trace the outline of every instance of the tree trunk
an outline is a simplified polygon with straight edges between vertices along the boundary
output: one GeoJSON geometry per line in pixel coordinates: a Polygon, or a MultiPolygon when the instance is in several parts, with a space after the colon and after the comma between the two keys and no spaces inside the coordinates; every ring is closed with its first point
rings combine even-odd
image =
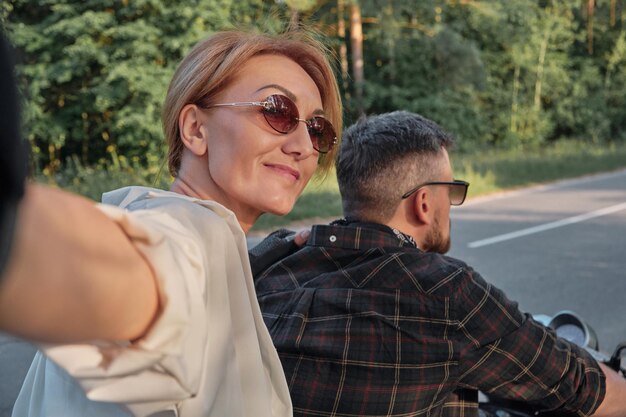
{"type": "Polygon", "coordinates": [[[542,82],[545,63],[545,59],[549,38],[551,34],[550,23],[549,23],[544,34],[543,38],[541,42],[538,61],[537,66],[537,76],[535,86],[534,104],[534,108],[537,112],[541,110],[541,100],[542,82]]]}
{"type": "Polygon", "coordinates": [[[587,29],[588,51],[589,55],[593,55],[593,22],[595,7],[595,0],[587,0],[587,29]]]}
{"type": "Polygon", "coordinates": [[[517,63],[514,68],[513,87],[511,109],[510,132],[517,132],[517,121],[518,103],[519,83],[520,71],[520,67],[517,63]]]}
{"type": "Polygon", "coordinates": [[[353,78],[355,85],[355,101],[356,109],[359,115],[364,115],[363,96],[364,73],[363,50],[363,38],[362,25],[361,10],[357,0],[354,0],[350,6],[350,30],[352,54],[352,64],[353,78]]]}
{"type": "MultiPolygon", "coordinates": [[[[396,82],[396,62],[395,51],[396,47],[395,45],[395,41],[397,34],[394,29],[387,34],[386,39],[386,43],[388,48],[389,56],[388,68],[389,70],[389,79],[392,84],[396,82]]],[[[393,17],[394,13],[392,0],[388,0],[387,5],[384,10],[385,18],[388,22],[393,22],[394,18],[393,17]]],[[[388,25],[391,23],[387,23],[388,25]]]]}
{"type": "Polygon", "coordinates": [[[348,81],[349,77],[348,73],[349,69],[348,61],[347,48],[345,36],[346,35],[345,20],[345,5],[344,0],[337,0],[337,35],[340,41],[339,48],[339,54],[341,70],[341,80],[345,98],[349,98],[349,86],[348,81]]]}
{"type": "Polygon", "coordinates": [[[615,26],[616,22],[616,0],[611,0],[610,5],[610,26],[613,27],[615,26]]]}

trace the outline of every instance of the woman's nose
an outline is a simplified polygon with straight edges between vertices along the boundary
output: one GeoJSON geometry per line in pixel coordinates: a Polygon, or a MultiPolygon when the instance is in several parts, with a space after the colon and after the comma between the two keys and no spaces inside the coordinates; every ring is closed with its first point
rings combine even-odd
{"type": "Polygon", "coordinates": [[[290,154],[296,154],[303,159],[309,156],[315,152],[308,128],[307,120],[302,119],[298,119],[299,123],[297,128],[292,132],[286,135],[287,137],[283,145],[283,152],[290,154]]]}

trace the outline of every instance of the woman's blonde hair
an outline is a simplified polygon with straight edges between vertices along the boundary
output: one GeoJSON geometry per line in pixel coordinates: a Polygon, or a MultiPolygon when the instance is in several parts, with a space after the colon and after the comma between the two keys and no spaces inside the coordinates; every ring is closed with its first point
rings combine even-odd
{"type": "MultiPolygon", "coordinates": [[[[328,58],[328,50],[311,36],[305,32],[298,30],[276,35],[260,34],[238,31],[229,31],[219,32],[196,44],[180,64],[175,73],[170,84],[163,108],[163,128],[168,147],[168,165],[171,175],[176,177],[180,168],[182,152],[184,147],[180,137],[178,124],[179,114],[186,104],[207,104],[219,93],[229,86],[238,72],[250,58],[260,55],[271,54],[284,56],[299,64],[315,83],[320,94],[325,115],[335,128],[339,137],[342,130],[342,106],[337,82],[328,58]]],[[[319,165],[322,174],[326,174],[334,162],[336,153],[339,147],[339,142],[330,152],[321,156],[319,165]]]]}

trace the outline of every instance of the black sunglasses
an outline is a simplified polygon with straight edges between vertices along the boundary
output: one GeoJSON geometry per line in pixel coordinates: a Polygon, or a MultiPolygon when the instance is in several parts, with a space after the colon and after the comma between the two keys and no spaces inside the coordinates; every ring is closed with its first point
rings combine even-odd
{"type": "Polygon", "coordinates": [[[421,184],[412,189],[406,193],[402,195],[402,199],[406,199],[418,190],[426,186],[437,185],[445,185],[449,187],[449,196],[450,204],[457,206],[462,205],[466,197],[468,188],[470,183],[465,181],[459,180],[455,180],[451,182],[429,182],[421,184]]]}
{"type": "Polygon", "coordinates": [[[321,153],[326,153],[330,151],[337,142],[336,133],[333,126],[328,120],[321,116],[315,116],[307,120],[299,118],[299,112],[297,106],[289,97],[279,94],[274,94],[266,98],[265,101],[241,102],[214,104],[203,108],[222,107],[255,106],[261,107],[261,111],[269,126],[279,133],[286,134],[294,131],[300,121],[306,124],[314,149],[321,153]]]}

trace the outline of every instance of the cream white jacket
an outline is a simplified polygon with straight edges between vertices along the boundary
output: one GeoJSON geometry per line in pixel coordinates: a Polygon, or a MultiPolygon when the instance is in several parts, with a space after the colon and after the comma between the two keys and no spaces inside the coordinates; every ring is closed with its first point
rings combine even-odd
{"type": "Polygon", "coordinates": [[[233,213],[217,203],[190,198],[176,193],[143,187],[128,187],[105,194],[100,208],[115,220],[149,261],[158,280],[162,312],[144,337],[132,343],[96,342],[78,345],[44,345],[35,357],[13,410],[13,417],[84,417],[125,416],[238,417],[280,417],[292,415],[289,394],[279,359],[263,321],[256,298],[248,258],[245,236],[233,213]]]}

